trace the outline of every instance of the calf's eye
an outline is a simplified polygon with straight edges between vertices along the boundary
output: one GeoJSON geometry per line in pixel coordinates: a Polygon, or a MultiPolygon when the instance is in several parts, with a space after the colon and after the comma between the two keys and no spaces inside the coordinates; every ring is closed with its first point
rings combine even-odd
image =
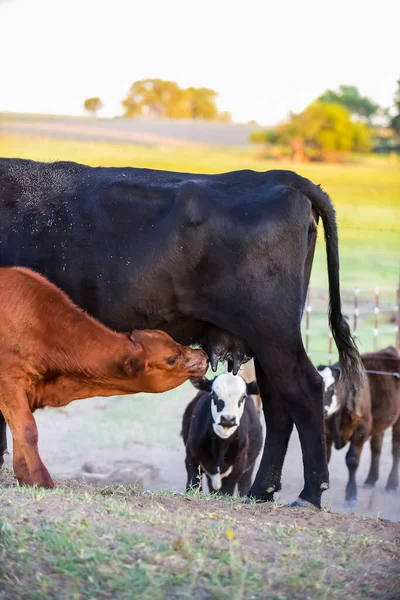
{"type": "Polygon", "coordinates": [[[178,357],[174,356],[176,357],[169,357],[166,361],[168,365],[172,366],[176,364],[177,360],[178,357]]]}

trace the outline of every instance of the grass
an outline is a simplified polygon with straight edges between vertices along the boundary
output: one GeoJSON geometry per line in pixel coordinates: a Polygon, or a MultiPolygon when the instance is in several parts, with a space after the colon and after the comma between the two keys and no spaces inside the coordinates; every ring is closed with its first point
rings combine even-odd
{"type": "Polygon", "coordinates": [[[399,525],[349,516],[282,508],[277,506],[241,505],[237,501],[178,494],[150,494],[137,486],[98,488],[70,482],[68,487],[47,491],[17,487],[10,483],[10,473],[5,473],[0,484],[0,598],[10,600],[35,600],[41,598],[74,599],[79,600],[118,598],[124,599],[205,598],[222,599],[267,598],[283,600],[302,598],[320,599],[361,598],[395,598],[399,581],[399,525]]]}
{"type": "MultiPolygon", "coordinates": [[[[395,303],[395,290],[399,280],[400,232],[400,174],[399,161],[394,163],[383,157],[354,158],[350,164],[297,164],[268,161],[262,158],[255,148],[227,148],[196,146],[177,147],[176,149],[125,144],[24,137],[16,135],[0,136],[0,155],[30,158],[43,161],[72,160],[92,165],[115,166],[131,166],[183,171],[214,173],[247,168],[258,170],[281,168],[293,169],[323,186],[330,195],[336,207],[339,227],[342,289],[349,297],[349,302],[345,303],[345,313],[352,315],[352,291],[356,286],[360,288],[367,304],[373,300],[374,291],[377,286],[382,290],[382,302],[387,313],[383,316],[386,321],[393,315],[395,303]]],[[[327,293],[327,282],[325,245],[321,228],[313,269],[311,284],[318,294],[322,289],[326,304],[312,315],[312,343],[310,349],[311,358],[316,362],[325,362],[327,357],[328,331],[326,315],[327,293]]],[[[359,331],[362,351],[371,350],[373,342],[372,325],[367,313],[361,318],[359,331]]],[[[381,318],[379,348],[394,342],[394,326],[385,322],[381,318]]]]}

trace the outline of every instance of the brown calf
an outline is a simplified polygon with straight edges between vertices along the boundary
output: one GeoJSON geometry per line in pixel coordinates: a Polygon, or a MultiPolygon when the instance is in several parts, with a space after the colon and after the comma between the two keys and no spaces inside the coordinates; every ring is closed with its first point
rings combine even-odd
{"type": "Polygon", "coordinates": [[[134,331],[130,334],[117,333],[107,328],[80,309],[57,287],[34,271],[18,268],[0,268],[0,340],[0,418],[0,428],[5,426],[4,419],[10,427],[13,439],[13,464],[15,474],[20,484],[54,487],[53,482],[38,453],[38,432],[32,413],[38,408],[49,406],[62,407],[76,399],[142,392],[162,392],[176,387],[191,377],[204,376],[208,364],[207,357],[203,351],[190,349],[177,343],[165,332],[153,330],[134,331]]]}
{"type": "Polygon", "coordinates": [[[355,476],[364,443],[370,438],[371,454],[371,467],[365,483],[366,487],[373,487],[379,476],[379,463],[384,431],[392,426],[392,445],[393,463],[386,486],[387,493],[395,493],[399,483],[398,473],[400,458],[400,359],[398,351],[393,347],[388,347],[377,352],[362,354],[361,359],[366,370],[364,390],[357,398],[345,398],[337,385],[339,374],[335,364],[332,368],[320,366],[318,369],[323,377],[325,385],[324,399],[326,418],[326,435],[329,461],[332,442],[338,450],[350,442],[350,447],[346,456],[346,462],[349,472],[349,479],[346,489],[346,500],[351,506],[357,503],[357,490],[355,476]]]}

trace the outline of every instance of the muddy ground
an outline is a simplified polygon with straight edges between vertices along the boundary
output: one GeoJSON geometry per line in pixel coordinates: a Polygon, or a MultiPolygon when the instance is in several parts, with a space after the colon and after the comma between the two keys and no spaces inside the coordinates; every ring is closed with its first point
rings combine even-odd
{"type": "MultiPolygon", "coordinates": [[[[143,394],[128,397],[98,398],[76,402],[63,409],[46,409],[35,413],[39,429],[40,451],[42,458],[52,475],[59,478],[85,478],[88,482],[103,483],[120,483],[129,484],[137,480],[149,490],[166,490],[183,491],[185,485],[184,448],[179,434],[184,407],[193,396],[193,387],[188,383],[175,390],[161,395],[149,395],[143,394]]],[[[359,487],[359,501],[356,507],[348,508],[344,502],[344,491],[347,479],[347,469],[345,463],[346,448],[341,451],[333,451],[330,467],[331,487],[323,496],[324,504],[335,512],[353,512],[359,515],[376,516],[400,522],[400,493],[388,495],[384,489],[391,465],[391,432],[387,431],[384,441],[381,464],[381,476],[374,490],[364,489],[362,484],[368,472],[370,456],[369,444],[364,448],[357,476],[359,487]]],[[[291,440],[283,471],[283,489],[279,498],[284,502],[293,500],[301,490],[303,477],[300,446],[296,432],[291,440]]],[[[6,464],[11,465],[11,453],[6,459],[6,464]]]]}

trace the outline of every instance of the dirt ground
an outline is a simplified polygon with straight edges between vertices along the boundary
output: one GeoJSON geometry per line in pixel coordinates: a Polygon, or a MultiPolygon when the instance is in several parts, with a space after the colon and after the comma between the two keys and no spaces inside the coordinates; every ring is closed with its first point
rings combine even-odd
{"type": "MultiPolygon", "coordinates": [[[[40,451],[43,460],[52,475],[58,478],[83,478],[89,482],[104,484],[109,483],[129,484],[137,481],[150,490],[162,490],[183,491],[185,486],[184,447],[179,434],[184,407],[194,394],[193,387],[188,383],[175,390],[161,395],[141,395],[110,398],[98,398],[76,402],[63,409],[46,409],[35,413],[39,429],[40,451]]],[[[389,496],[384,489],[391,465],[391,432],[387,431],[384,440],[381,463],[381,476],[374,490],[362,488],[368,471],[370,456],[369,443],[364,449],[357,475],[359,500],[357,507],[345,507],[344,492],[348,476],[345,461],[346,448],[341,451],[333,451],[330,467],[331,488],[323,495],[324,505],[333,511],[373,517],[377,516],[394,521],[400,521],[400,492],[389,496]]],[[[283,488],[279,500],[286,502],[295,499],[302,488],[303,476],[300,446],[296,432],[291,440],[283,471],[283,488]]],[[[11,466],[11,454],[6,457],[6,465],[11,466]]],[[[10,451],[13,445],[9,439],[10,451]]]]}

